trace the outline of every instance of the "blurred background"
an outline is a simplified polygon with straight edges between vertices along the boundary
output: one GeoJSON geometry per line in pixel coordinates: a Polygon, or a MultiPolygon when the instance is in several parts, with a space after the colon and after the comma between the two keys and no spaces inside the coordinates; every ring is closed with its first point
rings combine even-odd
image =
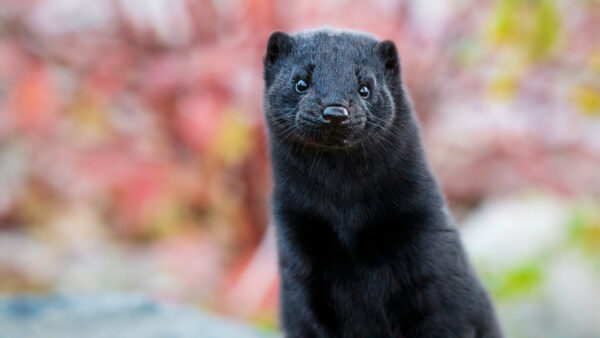
{"type": "Polygon", "coordinates": [[[403,78],[416,106],[431,165],[442,185],[473,262],[494,299],[507,337],[600,337],[600,31],[600,0],[522,0],[377,1],[333,0],[320,1],[232,0],[0,0],[0,294],[88,294],[136,291],[161,301],[181,303],[276,331],[278,281],[273,233],[269,223],[270,174],[262,112],[262,59],[269,34],[276,29],[289,31],[326,26],[364,30],[397,43],[401,56],[403,78]]]}

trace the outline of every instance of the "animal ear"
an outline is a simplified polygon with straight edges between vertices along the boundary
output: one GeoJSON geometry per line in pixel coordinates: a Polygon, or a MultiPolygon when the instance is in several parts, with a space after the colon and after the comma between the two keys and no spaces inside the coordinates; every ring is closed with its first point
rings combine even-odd
{"type": "Polygon", "coordinates": [[[280,57],[290,53],[292,49],[293,39],[292,37],[285,33],[280,31],[274,31],[268,39],[266,54],[264,58],[265,67],[276,62],[280,57]]]}
{"type": "Polygon", "coordinates": [[[399,74],[400,69],[399,58],[397,50],[394,42],[388,40],[377,43],[376,50],[378,55],[383,62],[385,69],[395,75],[399,74]]]}

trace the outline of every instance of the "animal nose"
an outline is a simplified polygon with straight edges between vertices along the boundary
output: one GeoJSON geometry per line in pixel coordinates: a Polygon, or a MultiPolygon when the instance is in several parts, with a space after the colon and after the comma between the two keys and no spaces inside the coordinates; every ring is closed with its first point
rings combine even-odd
{"type": "Polygon", "coordinates": [[[322,116],[325,121],[329,123],[330,122],[340,124],[348,119],[348,112],[344,107],[338,106],[327,106],[322,113],[322,116]]]}

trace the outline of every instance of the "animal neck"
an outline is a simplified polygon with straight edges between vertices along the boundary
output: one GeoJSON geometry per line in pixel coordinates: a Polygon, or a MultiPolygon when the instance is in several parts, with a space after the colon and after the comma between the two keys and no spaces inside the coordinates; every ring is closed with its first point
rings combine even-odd
{"type": "MultiPolygon", "coordinates": [[[[346,150],[331,151],[305,145],[273,141],[271,147],[276,193],[278,189],[284,196],[286,191],[296,191],[317,200],[334,200],[341,206],[362,203],[381,203],[410,206],[422,196],[422,200],[433,201],[441,201],[439,190],[426,162],[418,135],[411,135],[395,133],[384,142],[373,144],[358,144],[346,150]]],[[[419,133],[415,128],[414,133],[419,133]]]]}

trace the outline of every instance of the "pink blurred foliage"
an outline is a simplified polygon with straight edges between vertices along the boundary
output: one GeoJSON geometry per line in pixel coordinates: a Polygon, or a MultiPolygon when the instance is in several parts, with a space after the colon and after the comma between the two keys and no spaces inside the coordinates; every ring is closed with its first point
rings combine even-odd
{"type": "Polygon", "coordinates": [[[207,95],[182,97],[177,104],[177,111],[175,119],[176,130],[188,145],[195,148],[202,149],[213,139],[217,131],[215,127],[218,123],[222,113],[224,102],[218,99],[218,95],[205,94],[207,95]]]}
{"type": "MultiPolygon", "coordinates": [[[[176,300],[181,298],[185,299],[190,296],[186,294],[186,290],[193,289],[200,293],[202,297],[215,299],[211,297],[211,293],[219,289],[220,284],[224,278],[226,263],[222,261],[224,257],[223,248],[210,238],[199,233],[190,232],[186,232],[179,235],[168,238],[158,243],[153,249],[154,253],[154,257],[160,264],[165,266],[171,273],[179,277],[184,286],[173,295],[173,290],[169,290],[160,296],[164,298],[170,298],[176,300]],[[198,283],[204,286],[201,288],[197,287],[198,283]]],[[[212,306],[218,306],[218,303],[212,306]]]]}
{"type": "Polygon", "coordinates": [[[9,110],[17,112],[16,116],[17,126],[23,131],[43,134],[53,129],[55,123],[57,118],[57,104],[56,100],[57,96],[46,69],[43,65],[33,65],[30,69],[26,70],[22,76],[13,88],[13,95],[11,104],[9,110]]]}

